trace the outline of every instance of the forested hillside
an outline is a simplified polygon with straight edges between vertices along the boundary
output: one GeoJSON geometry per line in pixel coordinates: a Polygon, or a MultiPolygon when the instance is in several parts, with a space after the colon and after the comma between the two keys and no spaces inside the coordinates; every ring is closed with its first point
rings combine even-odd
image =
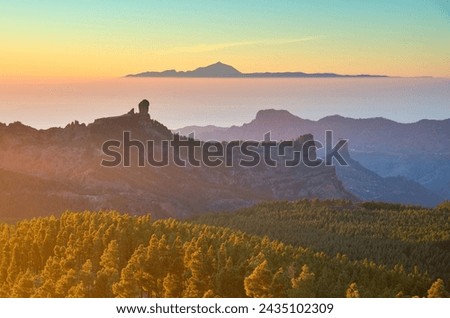
{"type": "Polygon", "coordinates": [[[233,228],[255,235],[266,235],[272,239],[276,239],[288,244],[310,248],[315,251],[322,251],[330,255],[345,254],[352,260],[367,260],[397,268],[403,267],[410,272],[417,266],[420,271],[426,271],[434,279],[441,277],[448,283],[450,278],[450,210],[447,202],[435,209],[424,209],[420,207],[404,206],[399,204],[377,203],[353,203],[349,201],[332,201],[302,200],[291,202],[270,202],[261,204],[232,213],[215,214],[198,218],[196,222],[233,228]]]}
{"type": "Polygon", "coordinates": [[[346,256],[331,257],[302,248],[271,240],[266,237],[252,236],[232,229],[178,221],[171,219],[152,221],[149,216],[133,216],[111,212],[92,212],[76,213],[66,212],[60,218],[48,217],[22,221],[15,225],[0,224],[0,297],[247,297],[346,297],[445,296],[442,281],[434,281],[416,269],[409,273],[400,266],[390,269],[368,261],[352,261],[346,256]]]}

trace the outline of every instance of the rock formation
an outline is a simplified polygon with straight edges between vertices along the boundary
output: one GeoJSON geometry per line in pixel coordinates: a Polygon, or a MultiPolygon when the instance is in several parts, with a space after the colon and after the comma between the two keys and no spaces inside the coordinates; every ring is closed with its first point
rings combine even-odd
{"type": "Polygon", "coordinates": [[[148,115],[149,111],[149,106],[150,104],[148,100],[145,99],[141,101],[138,106],[139,108],[139,114],[142,115],[148,115]]]}

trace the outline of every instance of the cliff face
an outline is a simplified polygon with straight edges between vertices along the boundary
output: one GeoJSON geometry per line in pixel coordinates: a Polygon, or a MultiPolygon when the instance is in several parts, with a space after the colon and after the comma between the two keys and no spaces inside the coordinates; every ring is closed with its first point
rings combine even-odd
{"type": "Polygon", "coordinates": [[[157,217],[185,217],[209,211],[228,210],[250,205],[264,200],[310,198],[354,198],[342,188],[333,167],[308,168],[304,166],[288,168],[281,166],[275,168],[261,164],[254,168],[235,167],[178,167],[174,165],[158,168],[150,166],[136,167],[137,157],[131,157],[132,166],[107,168],[99,165],[105,157],[101,149],[103,142],[113,139],[120,140],[124,131],[129,131],[133,139],[158,143],[163,140],[172,140],[172,134],[165,126],[143,114],[130,113],[122,116],[98,119],[94,123],[86,125],[75,122],[64,127],[45,130],[37,130],[18,123],[0,126],[0,182],[4,183],[0,211],[0,216],[20,217],[24,206],[30,206],[26,216],[59,213],[66,209],[114,209],[137,214],[150,212],[157,217]],[[20,174],[20,182],[11,177],[11,173],[20,174]],[[21,204],[15,201],[21,197],[21,204]]]}

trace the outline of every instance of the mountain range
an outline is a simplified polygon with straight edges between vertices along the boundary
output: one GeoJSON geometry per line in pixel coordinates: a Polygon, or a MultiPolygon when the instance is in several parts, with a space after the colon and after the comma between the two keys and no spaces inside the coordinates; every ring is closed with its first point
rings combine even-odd
{"type": "MultiPolygon", "coordinates": [[[[299,146],[314,134],[314,140],[323,142],[324,129],[333,129],[336,138],[349,138],[349,147],[342,150],[348,166],[322,166],[311,168],[301,165],[294,168],[280,165],[275,168],[260,164],[252,168],[234,167],[179,167],[172,164],[166,167],[125,167],[121,165],[113,168],[100,166],[100,162],[106,156],[101,152],[103,142],[113,139],[121,140],[123,131],[130,131],[132,138],[145,142],[150,140],[159,145],[165,140],[171,140],[175,134],[158,121],[132,111],[121,116],[101,118],[87,125],[74,122],[65,127],[38,130],[20,123],[0,124],[0,184],[2,188],[0,195],[0,218],[9,219],[57,214],[67,209],[76,211],[113,209],[136,214],[151,212],[154,217],[171,217],[184,218],[212,211],[232,210],[268,200],[292,200],[304,198],[335,199],[394,202],[432,206],[447,198],[450,185],[449,149],[450,121],[422,121],[412,124],[400,124],[382,118],[366,119],[354,119],[332,116],[316,121],[302,119],[284,110],[265,110],[258,112],[254,120],[241,126],[225,127],[187,127],[178,130],[183,136],[195,131],[195,139],[227,142],[237,140],[260,140],[267,131],[272,131],[272,140],[297,140],[299,146]]],[[[156,157],[161,155],[156,146],[156,157]]],[[[138,162],[135,155],[131,161],[138,162]]],[[[257,148],[259,154],[264,150],[257,148]]]]}
{"type": "MultiPolygon", "coordinates": [[[[341,138],[348,139],[349,153],[358,164],[352,166],[362,168],[376,174],[379,182],[383,177],[385,182],[395,182],[399,188],[404,187],[404,193],[409,193],[409,199],[397,197],[397,202],[429,205],[443,199],[450,199],[450,132],[450,119],[442,120],[422,120],[415,123],[404,124],[383,118],[353,119],[336,115],[323,118],[317,121],[300,118],[285,110],[268,109],[259,111],[254,120],[241,126],[223,127],[208,126],[204,127],[194,126],[189,126],[174,130],[184,135],[194,132],[196,138],[203,140],[260,140],[268,130],[274,140],[289,140],[303,134],[310,133],[314,135],[314,139],[324,143],[325,130],[332,130],[335,138],[341,138]]],[[[354,194],[365,199],[381,198],[392,202],[395,197],[388,200],[389,188],[385,185],[377,188],[386,194],[370,191],[368,175],[362,179],[368,188],[354,186],[354,194]]],[[[345,175],[341,174],[342,181],[346,183],[345,175]]],[[[345,167],[337,171],[343,173],[345,167]]]]}
{"type": "Polygon", "coordinates": [[[350,75],[346,75],[331,73],[315,73],[293,72],[266,72],[246,73],[242,73],[232,66],[219,62],[204,67],[200,67],[194,70],[186,71],[177,71],[173,69],[160,72],[153,71],[149,71],[133,74],[126,75],[126,77],[165,77],[198,78],[325,78],[348,77],[355,77],[359,78],[364,77],[388,77],[384,75],[372,75],[366,74],[350,75]]]}
{"type": "Polygon", "coordinates": [[[2,219],[30,217],[61,213],[65,210],[101,210],[112,209],[135,214],[151,213],[153,217],[172,217],[183,218],[211,211],[232,210],[268,200],[293,200],[302,198],[339,199],[357,199],[347,191],[337,177],[334,167],[309,168],[305,166],[290,168],[282,167],[272,168],[261,164],[254,168],[234,167],[179,167],[172,164],[165,167],[138,167],[134,156],[131,161],[133,166],[104,167],[99,164],[105,157],[101,150],[104,142],[112,139],[121,140],[123,131],[130,131],[132,139],[144,141],[152,140],[156,144],[173,138],[172,132],[159,122],[141,114],[129,113],[121,116],[101,118],[87,125],[74,122],[63,128],[53,128],[45,130],[37,130],[17,122],[8,125],[0,124],[0,182],[2,189],[0,196],[0,215],[2,219]]]}

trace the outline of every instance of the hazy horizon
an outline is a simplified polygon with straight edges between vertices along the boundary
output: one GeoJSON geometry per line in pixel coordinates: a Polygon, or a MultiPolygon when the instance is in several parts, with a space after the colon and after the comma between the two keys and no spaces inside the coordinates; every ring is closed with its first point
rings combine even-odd
{"type": "Polygon", "coordinates": [[[49,2],[23,3],[3,3],[0,30],[2,49],[0,53],[0,122],[8,123],[18,121],[37,128],[64,126],[75,120],[88,123],[99,117],[119,115],[128,111],[144,98],[151,100],[151,116],[173,129],[188,125],[212,125],[223,126],[238,125],[252,120],[258,110],[270,108],[285,109],[300,117],[315,120],[335,114],[347,117],[383,117],[400,122],[413,122],[423,119],[442,119],[450,117],[450,75],[448,65],[450,42],[441,40],[450,37],[449,18],[450,7],[442,2],[405,1],[401,0],[364,3],[345,1],[330,5],[325,2],[296,1],[263,3],[259,1],[235,2],[216,2],[171,0],[159,3],[118,1],[109,4],[62,0],[57,4],[49,2]],[[289,72],[386,75],[396,77],[387,79],[241,79],[142,79],[132,80],[117,77],[148,71],[189,70],[212,64],[219,60],[244,73],[261,72],[289,72]]]}
{"type": "Polygon", "coordinates": [[[62,127],[75,120],[86,123],[90,123],[97,118],[121,115],[136,107],[138,102],[146,97],[150,102],[150,115],[170,128],[175,129],[190,125],[210,125],[223,126],[240,125],[253,119],[257,111],[264,109],[285,109],[302,118],[314,120],[337,114],[345,117],[360,118],[382,117],[403,123],[415,122],[422,119],[450,119],[450,79],[430,78],[387,78],[277,79],[236,79],[121,78],[108,80],[69,82],[52,82],[5,83],[1,85],[0,105],[3,107],[0,122],[7,123],[18,121],[39,129],[54,127],[62,127]]]}

